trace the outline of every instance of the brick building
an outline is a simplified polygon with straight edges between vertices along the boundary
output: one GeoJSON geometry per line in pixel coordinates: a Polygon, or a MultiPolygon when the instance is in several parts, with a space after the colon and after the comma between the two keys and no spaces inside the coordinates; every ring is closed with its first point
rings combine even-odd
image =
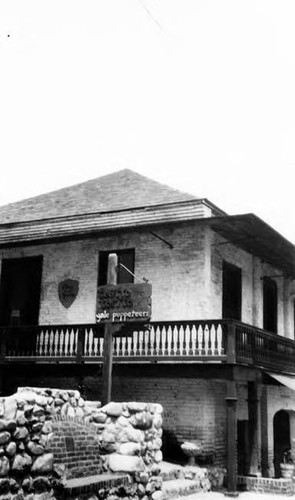
{"type": "Polygon", "coordinates": [[[96,323],[97,289],[106,282],[108,253],[116,252],[119,260],[118,283],[126,283],[145,276],[153,286],[151,327],[137,325],[116,331],[114,343],[113,386],[112,399],[117,400],[149,400],[163,404],[165,410],[164,427],[164,451],[169,459],[179,452],[179,443],[188,439],[202,440],[206,457],[218,465],[228,465],[230,489],[234,489],[236,465],[241,474],[278,475],[281,457],[284,450],[293,446],[295,435],[295,340],[295,271],[294,246],[254,214],[229,216],[209,201],[167,187],[128,170],[123,171],[30,199],[0,207],[0,239],[1,279],[0,299],[2,395],[12,393],[17,386],[25,384],[61,387],[79,387],[88,398],[99,399],[101,395],[103,327],[96,323]]]}

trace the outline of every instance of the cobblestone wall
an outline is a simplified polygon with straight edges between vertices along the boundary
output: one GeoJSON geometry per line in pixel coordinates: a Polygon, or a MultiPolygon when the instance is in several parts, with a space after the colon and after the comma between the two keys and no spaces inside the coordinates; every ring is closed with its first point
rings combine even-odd
{"type": "MultiPolygon", "coordinates": [[[[12,498],[16,494],[29,500],[33,500],[39,494],[43,495],[42,500],[62,492],[65,478],[88,476],[105,472],[122,472],[130,474],[134,481],[130,496],[136,496],[138,489],[148,497],[161,490],[161,481],[157,465],[162,459],[161,447],[162,443],[162,408],[159,404],[135,403],[112,403],[100,408],[100,403],[84,401],[81,397],[79,391],[54,389],[20,388],[16,394],[0,400],[0,483],[0,498],[12,498]]],[[[104,498],[109,496],[106,490],[104,498]]]]}

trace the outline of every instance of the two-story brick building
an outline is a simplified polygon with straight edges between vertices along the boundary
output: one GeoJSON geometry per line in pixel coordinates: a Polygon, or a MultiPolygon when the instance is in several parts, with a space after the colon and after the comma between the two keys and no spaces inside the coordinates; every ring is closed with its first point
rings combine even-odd
{"type": "Polygon", "coordinates": [[[101,394],[103,339],[103,327],[96,323],[97,289],[106,282],[106,271],[109,252],[118,254],[118,283],[125,283],[145,277],[153,286],[151,327],[136,325],[116,332],[114,341],[113,400],[150,400],[162,403],[165,409],[165,454],[173,453],[185,439],[200,439],[208,456],[213,457],[215,465],[228,465],[230,489],[235,489],[236,455],[240,474],[278,475],[281,456],[285,448],[292,447],[295,436],[295,340],[295,259],[294,246],[254,214],[229,216],[210,202],[170,188],[128,170],[123,171],[0,208],[0,238],[1,282],[0,296],[2,393],[6,395],[22,384],[68,387],[78,386],[91,398],[99,399],[101,394]]]}

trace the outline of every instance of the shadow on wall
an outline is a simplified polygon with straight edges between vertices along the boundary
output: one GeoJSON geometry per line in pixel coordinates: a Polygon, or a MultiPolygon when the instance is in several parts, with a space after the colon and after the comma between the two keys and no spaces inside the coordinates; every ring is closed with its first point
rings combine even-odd
{"type": "Polygon", "coordinates": [[[184,464],[187,462],[187,458],[183,452],[180,446],[181,444],[176,436],[174,432],[167,430],[163,429],[162,443],[162,447],[163,459],[166,461],[179,464],[184,464]]]}

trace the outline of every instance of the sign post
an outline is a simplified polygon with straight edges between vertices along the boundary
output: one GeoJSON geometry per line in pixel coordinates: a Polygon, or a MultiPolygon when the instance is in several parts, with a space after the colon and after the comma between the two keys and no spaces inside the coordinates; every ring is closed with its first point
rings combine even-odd
{"type": "Polygon", "coordinates": [[[151,298],[152,288],[150,283],[145,282],[139,283],[117,284],[117,268],[118,258],[116,253],[109,254],[108,263],[107,285],[99,286],[97,296],[97,312],[96,317],[97,323],[104,324],[104,340],[102,381],[103,385],[102,390],[102,404],[104,405],[111,402],[112,375],[113,341],[113,335],[120,328],[120,324],[126,325],[127,323],[140,324],[150,321],[151,315],[151,298]]]}
{"type": "MultiPolygon", "coordinates": [[[[103,360],[102,383],[102,405],[108,404],[111,400],[112,376],[112,368],[113,346],[113,327],[111,323],[106,323],[104,329],[104,337],[103,360]]],[[[108,262],[107,285],[116,285],[117,281],[117,267],[118,259],[117,254],[112,253],[108,257],[108,262]]]]}

